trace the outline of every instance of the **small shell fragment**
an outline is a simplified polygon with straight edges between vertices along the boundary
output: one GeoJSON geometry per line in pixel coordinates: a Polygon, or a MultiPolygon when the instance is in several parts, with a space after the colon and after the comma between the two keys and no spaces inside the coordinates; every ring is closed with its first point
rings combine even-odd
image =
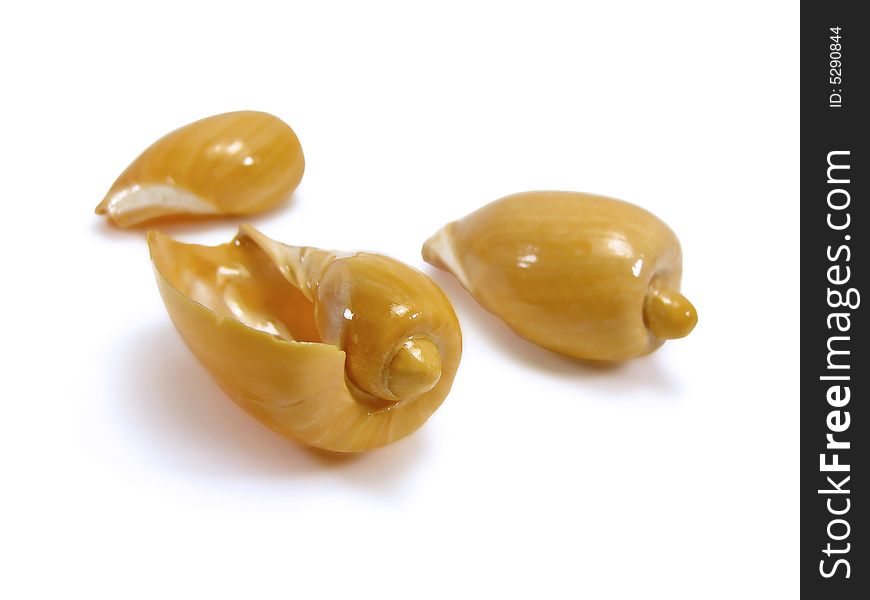
{"type": "Polygon", "coordinates": [[[386,445],[417,430],[441,404],[451,387],[461,356],[461,335],[457,318],[446,296],[426,275],[398,261],[383,256],[365,253],[347,254],[277,243],[249,226],[242,226],[233,242],[214,247],[185,244],[153,231],[147,237],[160,291],[172,321],[191,350],[229,396],[248,413],[277,432],[314,447],[337,452],[358,452],[386,445]]]}
{"type": "Polygon", "coordinates": [[[304,156],[297,136],[287,124],[271,114],[253,111],[239,111],[211,116],[184,126],[160,138],[131,163],[116,181],[96,209],[97,214],[105,214],[117,226],[128,227],[160,219],[199,218],[218,215],[248,215],[266,211],[287,199],[300,183],[304,169],[304,156]]]}
{"type": "Polygon", "coordinates": [[[612,198],[577,192],[544,191],[520,193],[497,200],[457,221],[448,224],[426,242],[421,253],[428,263],[452,273],[482,306],[502,319],[517,335],[553,351],[588,360],[615,361],[648,354],[668,340],[688,336],[698,320],[694,307],[679,291],[682,271],[682,251],[677,237],[664,222],[640,207],[612,198]]]}

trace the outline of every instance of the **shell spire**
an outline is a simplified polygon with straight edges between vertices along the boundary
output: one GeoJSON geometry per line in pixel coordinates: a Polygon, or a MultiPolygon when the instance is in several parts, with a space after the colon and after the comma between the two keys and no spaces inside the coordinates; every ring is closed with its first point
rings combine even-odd
{"type": "Polygon", "coordinates": [[[388,388],[393,395],[400,399],[411,397],[428,392],[437,384],[441,376],[441,361],[440,352],[433,342],[424,338],[419,339],[410,339],[403,343],[391,361],[389,369],[388,388]]]}
{"type": "Polygon", "coordinates": [[[668,288],[663,289],[649,289],[644,305],[644,318],[651,332],[657,337],[663,340],[679,339],[689,335],[697,323],[697,313],[693,305],[678,291],[668,288]]]}

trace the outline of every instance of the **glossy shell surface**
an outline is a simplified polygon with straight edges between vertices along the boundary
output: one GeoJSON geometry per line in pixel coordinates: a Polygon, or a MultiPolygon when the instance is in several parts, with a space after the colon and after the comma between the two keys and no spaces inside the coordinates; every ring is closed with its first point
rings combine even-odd
{"type": "Polygon", "coordinates": [[[156,220],[198,218],[220,215],[249,215],[269,210],[287,199],[300,183],[304,171],[305,161],[300,143],[294,131],[280,119],[268,113],[252,111],[239,111],[212,116],[184,126],[160,138],[135,159],[117,179],[95,210],[99,214],[104,214],[118,226],[127,227],[156,220]]]}
{"type": "Polygon", "coordinates": [[[697,319],[694,307],[679,293],[682,270],[682,255],[679,241],[671,229],[653,214],[637,206],[608,197],[574,192],[545,191],[515,194],[496,201],[443,228],[425,243],[422,254],[427,262],[452,273],[483,307],[502,318],[517,334],[550,350],[588,360],[615,361],[651,353],[666,340],[689,334],[697,319]]]}

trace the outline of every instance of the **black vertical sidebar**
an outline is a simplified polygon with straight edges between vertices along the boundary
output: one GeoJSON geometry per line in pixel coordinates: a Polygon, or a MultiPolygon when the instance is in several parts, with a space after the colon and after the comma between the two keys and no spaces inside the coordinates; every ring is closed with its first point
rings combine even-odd
{"type": "Polygon", "coordinates": [[[870,172],[867,168],[870,107],[866,84],[870,69],[866,51],[870,34],[870,21],[858,17],[864,3],[814,1],[801,3],[800,59],[801,297],[800,419],[801,423],[800,542],[801,593],[805,598],[843,599],[870,598],[870,472],[867,455],[870,444],[870,363],[868,359],[870,291],[866,286],[870,265],[867,250],[870,233],[870,172]]]}

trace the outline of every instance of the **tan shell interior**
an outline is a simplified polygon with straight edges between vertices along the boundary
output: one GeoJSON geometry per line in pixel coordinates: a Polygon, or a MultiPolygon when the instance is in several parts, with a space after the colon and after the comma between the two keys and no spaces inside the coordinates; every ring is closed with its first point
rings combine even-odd
{"type": "Polygon", "coordinates": [[[167,237],[159,237],[160,243],[153,245],[153,260],[162,275],[178,291],[222,317],[235,319],[249,327],[290,340],[309,342],[322,342],[315,325],[313,305],[298,288],[289,282],[261,248],[248,237],[242,236],[227,244],[216,246],[183,245],[184,251],[179,253],[179,244],[167,237]]]}

